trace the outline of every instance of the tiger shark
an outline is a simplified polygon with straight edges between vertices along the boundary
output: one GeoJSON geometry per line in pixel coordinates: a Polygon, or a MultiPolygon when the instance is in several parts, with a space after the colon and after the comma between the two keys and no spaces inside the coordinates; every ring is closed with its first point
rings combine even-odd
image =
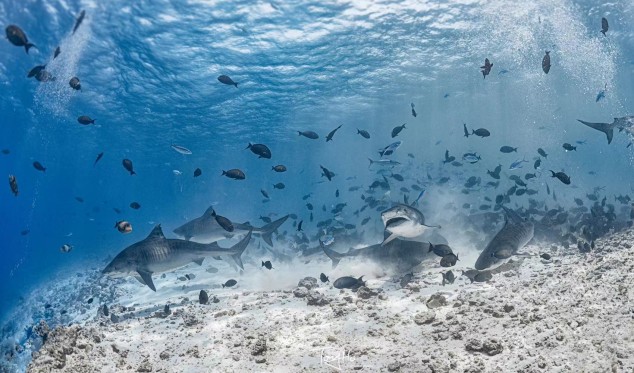
{"type": "Polygon", "coordinates": [[[176,235],[188,241],[192,241],[200,243],[210,243],[225,239],[241,236],[251,231],[255,234],[260,234],[262,238],[268,245],[273,246],[272,239],[272,233],[276,231],[287,219],[289,214],[260,228],[254,227],[247,223],[241,224],[237,223],[233,223],[233,229],[230,233],[218,223],[214,216],[214,211],[213,206],[207,209],[203,215],[188,222],[177,228],[173,231],[176,235]]]}
{"type": "Polygon", "coordinates": [[[589,127],[600,131],[606,134],[607,138],[608,144],[610,144],[613,138],[614,128],[618,128],[620,132],[624,130],[630,134],[634,134],[634,116],[626,116],[619,118],[614,118],[614,121],[611,123],[595,123],[578,120],[580,122],[585,125],[589,127]]]}
{"type": "Polygon", "coordinates": [[[155,226],[151,232],[145,239],[125,248],[103,269],[102,273],[115,278],[119,277],[134,276],[141,283],[148,286],[151,290],[156,291],[152,278],[153,273],[167,272],[184,266],[192,262],[202,265],[204,259],[208,257],[226,257],[230,259],[241,268],[243,268],[241,257],[251,238],[252,231],[248,231],[245,237],[239,242],[230,248],[222,248],[216,243],[203,244],[179,239],[167,239],[164,235],[160,224],[155,226]]]}
{"type": "Polygon", "coordinates": [[[381,217],[385,227],[385,231],[389,233],[381,245],[383,246],[397,238],[414,241],[426,231],[430,228],[441,228],[438,226],[430,226],[425,224],[425,220],[423,214],[417,209],[408,205],[402,204],[398,204],[393,207],[382,212],[381,217]]]}

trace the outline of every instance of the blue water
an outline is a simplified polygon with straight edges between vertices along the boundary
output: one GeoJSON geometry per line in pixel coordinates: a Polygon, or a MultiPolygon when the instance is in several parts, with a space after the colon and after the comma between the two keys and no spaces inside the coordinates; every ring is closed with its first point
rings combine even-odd
{"type": "MultiPolygon", "coordinates": [[[[314,235],[315,223],[330,216],[318,207],[347,201],[347,222],[359,223],[352,211],[361,206],[360,193],[347,192],[351,185],[368,185],[376,175],[367,169],[367,157],[378,158],[377,150],[392,142],[391,128],[408,123],[398,138],[404,143],[392,158],[404,164],[405,185],[431,177],[451,176],[459,181],[473,174],[486,177],[486,170],[502,164],[505,173],[512,162],[526,157],[525,172],[530,172],[539,146],[550,154],[537,183],[543,200],[545,183],[557,190],[561,205],[605,185],[607,195],[633,192],[632,151],[627,134],[618,133],[610,146],[603,135],[575,121],[612,122],[612,118],[633,114],[634,86],[634,4],[626,0],[597,5],[595,1],[538,0],[525,4],[509,1],[287,1],[176,2],[80,1],[0,1],[0,25],[18,24],[36,46],[27,54],[4,39],[0,44],[0,148],[11,150],[9,155],[0,154],[0,177],[17,176],[20,195],[14,198],[7,184],[0,188],[0,239],[3,254],[0,263],[0,315],[4,320],[30,292],[64,269],[100,264],[127,246],[145,237],[155,223],[162,223],[166,232],[201,214],[211,204],[234,221],[258,222],[259,215],[295,213],[306,221],[308,214],[300,197],[312,191],[316,222],[304,222],[304,229],[314,235]],[[483,157],[478,165],[468,168],[440,168],[445,148],[456,156],[475,151],[483,157]],[[46,63],[57,82],[40,83],[25,76],[33,66],[46,63]],[[274,158],[264,161],[245,149],[249,141],[269,145],[274,158]],[[462,137],[463,121],[471,128],[487,128],[493,135],[485,139],[462,137]],[[248,179],[238,182],[220,176],[222,169],[242,168],[248,179]],[[565,189],[545,170],[566,171],[574,182],[565,189]],[[124,218],[133,224],[134,232],[122,236],[112,225],[124,218]],[[552,67],[548,76],[540,70],[544,50],[551,51],[552,67]],[[70,32],[80,9],[86,9],[87,17],[74,36],[70,32]],[[486,56],[495,64],[490,75],[483,79],[479,68],[486,56]],[[320,163],[338,174],[330,183],[320,176],[320,163]],[[82,114],[96,119],[96,126],[80,126],[75,119],[82,114]],[[221,84],[216,78],[225,73],[239,83],[239,88],[221,84]],[[122,158],[132,159],[137,175],[130,176],[121,165],[122,158]],[[296,136],[299,129],[319,132],[319,141],[296,136]],[[82,92],[75,92],[67,84],[72,75],[81,78],[82,92]],[[565,153],[560,144],[587,141],[574,152],[565,153]],[[518,154],[505,155],[497,151],[502,144],[519,147],[518,154]],[[609,18],[610,28],[607,38],[600,34],[602,16],[609,18]],[[194,154],[182,155],[170,148],[171,143],[188,147],[194,154]],[[271,172],[271,166],[282,163],[290,170],[282,175],[271,172]],[[324,142],[326,133],[343,123],[332,142],[324,142]],[[47,167],[45,174],[33,169],[32,162],[37,160],[47,167]],[[372,136],[368,141],[357,134],[356,128],[367,129],[372,136]],[[259,189],[267,189],[272,201],[263,202],[259,189]],[[75,248],[65,255],[58,248],[67,243],[75,248]],[[274,190],[272,184],[284,181],[286,190],[274,190]],[[53,51],[59,44],[62,54],[52,61],[53,51]],[[93,162],[100,151],[105,157],[93,168],[93,162]],[[128,207],[133,200],[142,204],[138,211],[128,207]],[[197,179],[191,175],[198,166],[204,173],[197,179]],[[410,103],[414,103],[418,116],[411,116],[410,103]],[[597,102],[597,94],[604,89],[606,97],[597,102]]],[[[450,200],[480,204],[485,192],[464,196],[458,183],[428,188],[424,210],[430,220],[450,200]]],[[[395,187],[390,198],[398,202],[403,198],[395,187]]],[[[382,232],[365,232],[373,238],[382,232]]]]}

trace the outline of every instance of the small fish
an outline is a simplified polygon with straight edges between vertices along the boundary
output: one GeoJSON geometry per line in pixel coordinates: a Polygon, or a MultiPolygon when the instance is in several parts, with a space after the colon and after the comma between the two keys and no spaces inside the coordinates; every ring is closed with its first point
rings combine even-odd
{"type": "Polygon", "coordinates": [[[59,46],[57,46],[54,52],[54,58],[53,56],[54,60],[61,52],[61,50],[59,46]]]}
{"type": "Polygon", "coordinates": [[[23,230],[19,233],[23,236],[25,236],[29,234],[30,232],[30,230],[28,229],[24,230],[23,230]]]}
{"type": "Polygon", "coordinates": [[[63,244],[60,248],[60,252],[65,253],[69,253],[73,248],[72,246],[67,244],[63,244]]]}
{"type": "Polygon", "coordinates": [[[545,157],[543,158],[547,158],[548,154],[541,148],[537,148],[539,149],[537,150],[540,156],[545,157]]]}
{"type": "Polygon", "coordinates": [[[69,83],[70,87],[74,89],[75,90],[81,90],[81,85],[80,80],[76,77],[74,77],[70,79],[69,83]]]}
{"type": "Polygon", "coordinates": [[[381,150],[379,150],[380,157],[392,155],[402,144],[402,141],[399,140],[387,146],[381,150]]]}
{"type": "Polygon", "coordinates": [[[443,267],[450,267],[454,266],[459,259],[457,255],[452,253],[446,255],[441,258],[440,265],[443,267]]]}
{"type": "Polygon", "coordinates": [[[261,144],[253,144],[249,142],[247,148],[245,149],[250,149],[254,154],[258,155],[258,158],[262,158],[269,159],[271,158],[271,152],[267,145],[261,144]]]}
{"type": "Polygon", "coordinates": [[[272,169],[273,170],[280,173],[282,172],[286,172],[287,170],[286,166],[282,165],[275,165],[277,166],[273,166],[272,169]]]}
{"type": "Polygon", "coordinates": [[[398,126],[394,127],[391,133],[391,137],[393,138],[397,136],[405,127],[406,123],[405,123],[400,126],[398,126]]]}
{"type": "Polygon", "coordinates": [[[107,305],[105,303],[102,308],[102,311],[105,317],[109,316],[109,309],[107,305]]]}
{"type": "Polygon", "coordinates": [[[17,181],[16,177],[13,175],[9,175],[9,182],[11,190],[14,195],[14,196],[18,196],[19,193],[17,181]]]}
{"type": "Polygon", "coordinates": [[[79,15],[74,26],[73,31],[72,33],[74,34],[81,24],[82,23],[85,16],[85,10],[82,10],[79,15]]]}
{"type": "Polygon", "coordinates": [[[510,165],[509,168],[510,170],[514,170],[517,169],[522,168],[522,163],[527,162],[529,162],[528,161],[524,159],[522,160],[517,160],[510,165]]]}
{"type": "Polygon", "coordinates": [[[339,277],[333,284],[333,288],[334,287],[337,289],[357,289],[362,286],[365,286],[365,282],[362,279],[364,276],[359,277],[358,279],[350,276],[339,277]]]}
{"type": "Polygon", "coordinates": [[[576,150],[576,147],[571,145],[572,144],[566,143],[565,142],[562,146],[567,152],[570,151],[576,150]]]}
{"type": "Polygon", "coordinates": [[[200,168],[196,168],[194,171],[193,175],[194,177],[198,177],[202,175],[202,170],[200,168]]]}
{"type": "Polygon", "coordinates": [[[595,102],[599,102],[601,99],[605,98],[605,94],[607,89],[607,84],[606,84],[604,89],[600,91],[599,92],[596,97],[596,98],[595,102]]]}
{"type": "Polygon", "coordinates": [[[77,202],[78,201],[80,203],[84,203],[84,199],[81,197],[76,196],[75,198],[77,202]]]}
{"type": "Polygon", "coordinates": [[[335,195],[337,199],[340,195],[339,189],[337,189],[335,195]]]}
{"type": "Polygon", "coordinates": [[[93,302],[93,297],[91,297],[87,300],[87,304],[92,304],[93,302]]]}
{"type": "Polygon", "coordinates": [[[369,132],[365,130],[361,130],[357,128],[358,134],[367,139],[371,138],[370,137],[370,136],[369,132]]]}
{"type": "Polygon", "coordinates": [[[536,178],[536,174],[534,173],[530,174],[532,173],[526,173],[525,178],[525,180],[530,180],[528,179],[536,178]]]}
{"type": "Polygon", "coordinates": [[[327,276],[323,273],[320,274],[320,279],[322,282],[323,283],[329,282],[329,280],[328,276],[327,276]]]}
{"type": "Polygon", "coordinates": [[[324,167],[325,166],[320,165],[320,167],[322,171],[322,177],[326,177],[330,182],[335,175],[335,173],[331,171],[324,167]]]}
{"type": "Polygon", "coordinates": [[[88,116],[83,115],[79,117],[78,118],[77,120],[80,124],[85,125],[94,124],[95,122],[96,121],[88,116]]]}
{"type": "Polygon", "coordinates": [[[371,218],[369,217],[364,218],[361,222],[361,225],[363,225],[367,224],[370,220],[371,218]]]}
{"type": "Polygon", "coordinates": [[[192,153],[192,151],[182,146],[181,146],[173,144],[171,146],[172,149],[181,154],[186,155],[191,155],[192,153]]]}
{"type": "Polygon", "coordinates": [[[465,153],[462,158],[463,160],[472,164],[477,163],[482,158],[476,153],[465,153]]]}
{"type": "Polygon", "coordinates": [[[339,125],[339,126],[332,130],[326,137],[326,142],[328,142],[332,140],[334,135],[342,126],[343,125],[339,125]]]}
{"type": "Polygon", "coordinates": [[[222,83],[228,85],[234,85],[237,89],[238,87],[238,83],[233,81],[229,76],[225,75],[221,75],[216,79],[222,83]]]}
{"type": "Polygon", "coordinates": [[[415,106],[414,103],[411,103],[411,112],[413,117],[417,117],[417,114],[415,110],[415,106]]]}
{"type": "Polygon", "coordinates": [[[490,136],[490,132],[486,129],[484,128],[480,128],[476,130],[472,130],[472,135],[475,135],[484,138],[484,137],[488,137],[490,136]]]}
{"type": "Polygon", "coordinates": [[[442,258],[443,257],[450,254],[454,254],[450,246],[443,244],[432,245],[430,241],[429,245],[429,249],[428,252],[432,252],[436,255],[442,258]]]}
{"type": "Polygon", "coordinates": [[[449,271],[442,273],[442,284],[443,286],[446,284],[453,284],[456,278],[454,273],[450,270],[449,271]]]}
{"type": "Polygon", "coordinates": [[[36,161],[34,161],[33,164],[34,168],[39,171],[44,172],[46,171],[46,169],[40,162],[36,161]]]}
{"type": "Polygon", "coordinates": [[[231,169],[227,171],[223,170],[221,176],[226,176],[229,178],[236,180],[243,180],[247,177],[246,176],[243,171],[242,171],[238,169],[231,169]]]}
{"type": "Polygon", "coordinates": [[[261,189],[261,193],[265,198],[270,199],[268,192],[263,189],[261,189]]]}
{"type": "Polygon", "coordinates": [[[545,51],[545,54],[542,61],[542,68],[544,72],[544,73],[548,74],[549,71],[551,67],[551,62],[549,53],[551,52],[549,51],[545,51]]]}
{"type": "Polygon", "coordinates": [[[10,154],[10,150],[8,149],[2,149],[2,154],[6,155],[10,154]]]}
{"type": "Polygon", "coordinates": [[[172,170],[174,175],[177,176],[183,175],[182,174],[182,172],[180,170],[174,169],[172,170]]]}
{"type": "Polygon", "coordinates": [[[540,257],[545,260],[549,260],[551,259],[551,255],[547,253],[544,253],[540,254],[540,257]]]}
{"type": "Polygon", "coordinates": [[[137,210],[141,208],[141,205],[137,202],[132,202],[130,205],[131,208],[137,210]]]}
{"type": "Polygon", "coordinates": [[[103,152],[102,152],[98,154],[95,161],[94,162],[93,167],[95,167],[97,163],[101,160],[104,154],[103,152]]]}
{"type": "Polygon", "coordinates": [[[30,48],[36,46],[29,42],[27,37],[23,30],[19,27],[15,25],[10,25],[5,28],[7,38],[13,45],[18,46],[24,46],[27,54],[28,54],[30,48]]]}
{"type": "Polygon", "coordinates": [[[272,222],[271,218],[269,217],[263,216],[258,217],[264,222],[267,223],[267,224],[272,222]]]}
{"type": "Polygon", "coordinates": [[[208,304],[209,300],[209,298],[208,293],[204,290],[200,290],[199,295],[199,304],[206,305],[204,304],[208,304]]]}
{"type": "Polygon", "coordinates": [[[514,148],[510,146],[503,146],[500,148],[500,152],[505,153],[517,152],[517,147],[514,148]]]}
{"type": "Polygon", "coordinates": [[[302,219],[298,224],[297,226],[297,230],[298,232],[302,231],[302,227],[303,221],[302,219]]]}
{"type": "Polygon", "coordinates": [[[540,168],[541,164],[541,159],[539,158],[535,161],[534,165],[534,169],[536,170],[540,168]]]}
{"type": "Polygon", "coordinates": [[[121,233],[126,234],[132,232],[132,228],[131,224],[127,221],[119,221],[115,223],[115,228],[121,233]]]}
{"type": "Polygon", "coordinates": [[[223,288],[227,287],[231,287],[236,285],[237,283],[237,281],[233,279],[231,279],[227,281],[222,285],[223,288]]]}
{"type": "Polygon", "coordinates": [[[423,196],[426,190],[424,189],[422,189],[419,194],[415,201],[411,204],[413,205],[417,205],[419,201],[423,196]]]}
{"type": "Polygon", "coordinates": [[[299,136],[303,136],[310,139],[318,139],[319,137],[319,135],[313,131],[298,131],[299,136]]]}
{"type": "Polygon", "coordinates": [[[38,65],[31,69],[27,75],[28,78],[31,78],[36,76],[39,74],[45,69],[46,65],[38,65]]]}
{"type": "Polygon", "coordinates": [[[123,167],[131,174],[129,175],[135,175],[136,173],[133,169],[133,165],[131,160],[127,159],[123,159],[122,162],[123,167]]]}
{"type": "Polygon", "coordinates": [[[489,76],[492,67],[493,65],[489,60],[488,58],[485,58],[484,66],[479,67],[482,69],[483,79],[485,79],[488,74],[489,76]]]}
{"type": "Polygon", "coordinates": [[[503,75],[509,73],[510,71],[506,69],[503,69],[499,71],[498,74],[499,75],[503,75]]]}
{"type": "Polygon", "coordinates": [[[227,218],[216,213],[214,209],[213,211],[212,209],[211,216],[215,218],[216,221],[224,230],[228,232],[232,232],[234,231],[234,227],[231,221],[227,218]]]}
{"type": "Polygon", "coordinates": [[[571,182],[570,177],[566,174],[563,172],[555,172],[551,170],[550,171],[552,174],[553,175],[550,177],[554,177],[558,179],[563,183],[567,185],[569,185],[571,182]]]}
{"type": "Polygon", "coordinates": [[[274,189],[280,189],[280,190],[285,188],[285,184],[281,182],[273,185],[274,189]]]}
{"type": "Polygon", "coordinates": [[[601,32],[604,36],[608,36],[606,34],[609,28],[608,20],[604,17],[603,16],[601,20],[602,26],[601,32]]]}
{"type": "Polygon", "coordinates": [[[464,137],[468,137],[467,138],[471,135],[470,134],[467,128],[466,123],[463,123],[464,137]]]}
{"type": "Polygon", "coordinates": [[[261,266],[266,268],[270,270],[273,268],[271,262],[267,260],[268,261],[262,261],[262,265],[261,266]]]}

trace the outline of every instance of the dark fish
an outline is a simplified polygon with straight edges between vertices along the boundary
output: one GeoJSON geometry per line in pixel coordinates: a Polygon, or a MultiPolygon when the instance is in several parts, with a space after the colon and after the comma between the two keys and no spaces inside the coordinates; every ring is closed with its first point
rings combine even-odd
{"type": "Polygon", "coordinates": [[[262,265],[261,266],[266,268],[270,270],[273,268],[271,262],[267,260],[268,261],[262,261],[262,265]]]}
{"type": "Polygon", "coordinates": [[[465,135],[463,136],[468,138],[470,135],[470,134],[466,126],[466,123],[463,123],[464,134],[465,135]]]}
{"type": "Polygon", "coordinates": [[[46,65],[37,65],[31,69],[27,75],[28,78],[31,78],[37,76],[43,70],[45,70],[46,65]]]}
{"type": "Polygon", "coordinates": [[[473,278],[472,282],[486,282],[492,279],[492,275],[491,271],[479,271],[473,278]]]}
{"type": "Polygon", "coordinates": [[[132,202],[130,205],[131,208],[137,210],[141,208],[141,205],[137,202],[132,202]]]}
{"type": "Polygon", "coordinates": [[[104,316],[109,316],[109,309],[107,305],[105,303],[102,308],[102,313],[103,311],[104,316]]]}
{"type": "Polygon", "coordinates": [[[328,276],[327,276],[323,273],[321,273],[320,276],[320,280],[324,283],[329,282],[329,280],[328,276]]]}
{"type": "Polygon", "coordinates": [[[92,304],[93,302],[93,298],[92,297],[87,300],[87,304],[92,304]]]}
{"type": "Polygon", "coordinates": [[[223,216],[218,215],[215,211],[216,210],[212,210],[211,215],[211,216],[215,218],[216,222],[226,231],[228,232],[232,232],[234,231],[234,227],[231,221],[227,218],[223,216]]]}
{"type": "Polygon", "coordinates": [[[98,154],[95,161],[94,162],[93,167],[101,160],[104,154],[103,152],[102,152],[98,154]]]}
{"type": "Polygon", "coordinates": [[[527,190],[528,189],[517,189],[515,193],[516,196],[521,196],[525,194],[527,190]]]}
{"type": "Polygon", "coordinates": [[[484,211],[486,211],[491,209],[491,205],[484,204],[479,206],[479,210],[484,211]]]}
{"type": "Polygon", "coordinates": [[[122,162],[123,167],[131,174],[129,175],[135,175],[136,173],[133,169],[133,165],[131,160],[127,159],[123,159],[122,162]]]}
{"type": "Polygon", "coordinates": [[[493,66],[488,59],[489,58],[485,58],[485,61],[484,66],[479,67],[482,69],[483,79],[485,79],[488,74],[489,76],[492,66],[493,66]]]}
{"type": "Polygon", "coordinates": [[[416,111],[415,110],[415,106],[412,102],[411,105],[411,112],[413,117],[416,117],[417,115],[416,111]]]}
{"type": "Polygon", "coordinates": [[[225,75],[220,75],[217,79],[222,83],[228,85],[234,85],[237,89],[238,87],[238,83],[233,81],[229,76],[225,75]]]}
{"type": "Polygon", "coordinates": [[[602,32],[605,37],[609,27],[609,25],[607,19],[604,17],[603,16],[601,20],[602,26],[601,32],[602,32]]]}
{"type": "Polygon", "coordinates": [[[333,284],[334,287],[338,289],[357,289],[362,286],[365,286],[365,282],[362,280],[363,276],[359,277],[358,279],[350,276],[345,276],[337,279],[333,284]]]}
{"type": "Polygon", "coordinates": [[[8,149],[2,149],[2,154],[6,155],[10,154],[10,150],[8,149]]]}
{"type": "Polygon", "coordinates": [[[55,81],[56,79],[51,73],[46,70],[42,69],[35,75],[36,80],[40,81],[41,82],[55,81]]]}
{"type": "Polygon", "coordinates": [[[313,139],[317,139],[319,138],[318,134],[313,131],[298,131],[298,134],[301,136],[308,137],[306,138],[313,139]]]}
{"type": "Polygon", "coordinates": [[[391,133],[391,137],[393,138],[397,136],[405,127],[406,123],[402,124],[404,125],[394,127],[391,133]]]}
{"type": "Polygon", "coordinates": [[[550,58],[549,51],[545,51],[545,54],[542,61],[542,68],[544,72],[544,73],[548,74],[549,71],[551,67],[551,63],[550,58]]]}
{"type": "Polygon", "coordinates": [[[446,149],[445,154],[445,161],[444,159],[443,163],[451,163],[455,161],[455,156],[451,156],[450,157],[448,149],[447,151],[446,149]]]}
{"type": "Polygon", "coordinates": [[[361,222],[361,225],[365,225],[366,224],[370,221],[370,217],[368,217],[364,218],[361,222]]]}
{"type": "Polygon", "coordinates": [[[326,177],[330,182],[332,179],[335,175],[335,173],[320,165],[320,167],[322,171],[322,177],[326,177]]]}
{"type": "Polygon", "coordinates": [[[450,267],[454,266],[459,259],[457,255],[456,255],[452,253],[446,255],[441,258],[440,265],[443,267],[450,267]]]}
{"type": "Polygon", "coordinates": [[[223,288],[227,287],[231,287],[236,285],[237,283],[237,281],[233,279],[231,279],[227,281],[222,285],[223,288]]]}
{"type": "Polygon", "coordinates": [[[442,274],[442,284],[443,286],[446,284],[453,284],[456,278],[454,274],[451,270],[448,271],[442,274]]]}
{"type": "Polygon", "coordinates": [[[484,128],[480,128],[476,130],[472,130],[472,134],[481,137],[486,137],[490,136],[490,132],[486,129],[484,128]]]}
{"type": "Polygon", "coordinates": [[[224,171],[223,169],[221,176],[226,176],[229,178],[237,180],[243,180],[247,177],[246,176],[243,171],[242,171],[238,169],[230,169],[232,170],[224,171]]]}
{"type": "Polygon", "coordinates": [[[273,170],[277,172],[283,172],[287,171],[287,168],[283,165],[275,165],[277,166],[273,166],[272,169],[273,170]]]}
{"type": "Polygon", "coordinates": [[[443,257],[449,254],[453,254],[453,252],[449,245],[443,244],[431,245],[433,244],[429,243],[429,248],[428,252],[434,252],[434,254],[440,257],[443,257]]]}
{"type": "Polygon", "coordinates": [[[96,121],[88,116],[83,115],[83,116],[78,117],[77,121],[81,124],[84,125],[94,124],[95,122],[96,121]]]}
{"type": "Polygon", "coordinates": [[[555,172],[551,170],[550,171],[552,174],[551,178],[552,177],[558,178],[561,182],[567,185],[569,185],[571,182],[570,177],[566,174],[563,172],[555,172]]]}
{"type": "Polygon", "coordinates": [[[370,134],[367,132],[369,131],[357,129],[358,133],[359,134],[363,137],[367,139],[371,138],[370,137],[370,134]]]}
{"type": "Polygon", "coordinates": [[[311,203],[307,203],[306,206],[309,211],[312,211],[313,209],[313,205],[311,203]]]}
{"type": "Polygon", "coordinates": [[[79,15],[76,21],[75,25],[73,29],[73,35],[75,32],[81,24],[85,16],[85,10],[82,10],[79,15]]]}
{"type": "Polygon", "coordinates": [[[404,177],[402,175],[398,174],[396,174],[392,173],[391,177],[398,181],[404,181],[404,177]]]}
{"type": "Polygon", "coordinates": [[[500,152],[505,153],[517,152],[518,147],[514,148],[510,146],[503,146],[500,148],[500,152]]]}
{"type": "Polygon", "coordinates": [[[33,44],[28,42],[28,38],[21,28],[15,25],[10,25],[5,29],[8,40],[14,45],[17,46],[24,46],[27,54],[30,48],[36,46],[33,44]]]}
{"type": "Polygon", "coordinates": [[[19,193],[17,181],[16,177],[13,175],[9,175],[9,182],[11,190],[14,195],[14,196],[18,196],[19,193]]]}
{"type": "Polygon", "coordinates": [[[269,159],[271,158],[271,154],[270,150],[266,145],[262,144],[251,144],[249,141],[247,148],[245,149],[250,149],[253,153],[259,156],[259,158],[264,158],[269,159]]]}
{"type": "Polygon", "coordinates": [[[438,184],[440,185],[444,184],[450,180],[450,178],[448,177],[443,177],[438,180],[438,184]]]}
{"type": "Polygon", "coordinates": [[[193,175],[194,177],[198,177],[202,175],[202,170],[200,168],[196,168],[194,171],[193,175]]]}
{"type": "Polygon", "coordinates": [[[199,303],[202,304],[208,304],[209,300],[209,298],[208,293],[204,290],[200,290],[199,295],[199,303]]]}
{"type": "Polygon", "coordinates": [[[534,165],[534,169],[537,170],[539,167],[540,169],[541,163],[541,159],[539,158],[535,161],[534,165]]]}
{"type": "Polygon", "coordinates": [[[19,233],[23,236],[25,236],[29,234],[30,232],[30,230],[28,229],[24,230],[23,230],[19,233]]]}
{"type": "Polygon", "coordinates": [[[272,222],[271,218],[269,217],[263,216],[258,217],[264,222],[267,223],[267,224],[272,222]]]}
{"type": "Polygon", "coordinates": [[[303,221],[302,219],[298,224],[297,226],[297,230],[298,232],[302,231],[302,227],[303,221]]]}
{"type": "Polygon", "coordinates": [[[34,164],[33,165],[36,170],[44,172],[46,171],[46,169],[40,162],[36,161],[32,163],[34,164]]]}
{"type": "Polygon", "coordinates": [[[285,184],[280,182],[281,183],[278,183],[273,185],[274,189],[280,189],[280,190],[285,188],[285,184]]]}
{"type": "Polygon", "coordinates": [[[81,90],[81,85],[80,80],[76,77],[74,77],[70,79],[69,83],[70,87],[76,90],[81,90]]]}
{"type": "Polygon", "coordinates": [[[117,208],[113,208],[114,211],[118,214],[122,213],[121,212],[121,210],[117,208]]]}
{"type": "Polygon", "coordinates": [[[303,196],[302,199],[305,200],[306,200],[313,194],[311,193],[308,194],[303,196]]]}
{"type": "Polygon", "coordinates": [[[566,143],[565,143],[561,146],[567,151],[571,151],[576,150],[576,147],[571,145],[572,144],[566,143]]]}
{"type": "Polygon", "coordinates": [[[326,137],[326,142],[327,142],[331,141],[334,135],[337,131],[338,130],[343,126],[341,125],[339,125],[339,126],[332,130],[326,137]]]}
{"type": "Polygon", "coordinates": [[[540,156],[545,157],[543,158],[547,158],[548,154],[541,148],[537,148],[539,149],[537,150],[540,156]]]}
{"type": "Polygon", "coordinates": [[[76,196],[75,198],[78,202],[83,203],[84,201],[85,200],[81,197],[76,196]]]}
{"type": "Polygon", "coordinates": [[[492,178],[500,180],[500,174],[502,166],[500,165],[498,165],[494,170],[494,171],[487,170],[487,172],[492,178]]]}
{"type": "Polygon", "coordinates": [[[268,192],[262,189],[261,188],[261,193],[265,198],[270,199],[268,192]]]}
{"type": "Polygon", "coordinates": [[[550,260],[551,259],[551,255],[547,253],[544,253],[540,255],[541,258],[546,260],[550,260]]]}
{"type": "Polygon", "coordinates": [[[536,174],[527,173],[525,176],[525,180],[530,180],[528,179],[536,178],[536,174]]]}
{"type": "Polygon", "coordinates": [[[335,195],[337,199],[340,195],[339,189],[337,189],[335,195]]]}

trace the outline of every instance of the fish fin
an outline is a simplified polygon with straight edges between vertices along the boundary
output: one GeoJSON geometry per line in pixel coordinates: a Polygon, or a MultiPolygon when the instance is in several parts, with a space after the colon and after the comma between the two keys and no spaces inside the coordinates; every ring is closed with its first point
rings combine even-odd
{"type": "Polygon", "coordinates": [[[192,261],[200,266],[204,265],[203,264],[204,258],[200,258],[198,259],[192,261]]]}
{"type": "Polygon", "coordinates": [[[390,242],[398,237],[396,234],[393,233],[381,243],[381,246],[384,246],[390,242]]]}
{"type": "Polygon", "coordinates": [[[146,239],[154,238],[165,239],[165,237],[164,235],[160,224],[157,224],[150,233],[146,239]]]}
{"type": "Polygon", "coordinates": [[[338,265],[340,261],[345,255],[337,252],[325,246],[321,240],[319,240],[320,244],[320,246],[326,255],[331,259],[332,263],[332,268],[334,269],[338,265]]]}
{"type": "Polygon", "coordinates": [[[134,278],[139,282],[144,285],[145,285],[145,283],[143,279],[137,274],[138,275],[134,275],[134,278]]]}
{"type": "Polygon", "coordinates": [[[253,230],[249,230],[249,231],[245,237],[239,242],[235,245],[231,247],[231,251],[236,251],[236,253],[231,255],[232,258],[236,265],[238,265],[242,270],[243,268],[243,264],[241,260],[241,256],[250,241],[252,234],[253,230]]]}
{"type": "Polygon", "coordinates": [[[267,224],[261,228],[262,233],[261,234],[262,238],[269,246],[273,246],[272,239],[272,234],[288,219],[289,215],[287,215],[283,217],[268,224],[267,224]]]}
{"type": "Polygon", "coordinates": [[[34,44],[30,43],[26,43],[25,46],[26,53],[28,54],[30,48],[32,47],[36,47],[37,50],[37,48],[34,44]]]}
{"type": "Polygon", "coordinates": [[[607,140],[609,145],[611,143],[613,136],[613,131],[615,126],[614,122],[613,124],[607,123],[593,123],[580,120],[577,120],[581,123],[589,127],[600,131],[606,134],[607,140]]]}
{"type": "Polygon", "coordinates": [[[234,83],[235,87],[238,88],[238,83],[234,83]]]}
{"type": "Polygon", "coordinates": [[[215,212],[215,211],[212,205],[204,212],[203,216],[214,216],[215,212]]]}
{"type": "Polygon", "coordinates": [[[152,276],[152,272],[151,272],[144,270],[138,269],[137,271],[144,283],[146,285],[152,290],[156,293],[156,289],[151,276],[152,276]]]}

